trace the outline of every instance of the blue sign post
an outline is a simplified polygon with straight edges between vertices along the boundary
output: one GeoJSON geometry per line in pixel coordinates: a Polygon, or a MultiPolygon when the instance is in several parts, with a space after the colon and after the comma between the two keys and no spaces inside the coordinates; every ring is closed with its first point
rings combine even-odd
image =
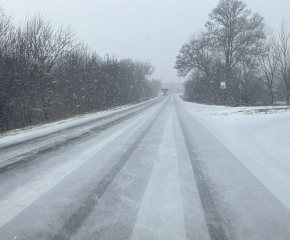
{"type": "Polygon", "coordinates": [[[223,94],[222,95],[223,100],[223,104],[225,104],[225,92],[227,85],[226,87],[226,82],[224,81],[222,82],[220,82],[220,89],[221,89],[223,94]]]}
{"type": "Polygon", "coordinates": [[[225,82],[220,82],[220,89],[224,90],[225,88],[226,90],[226,82],[224,81],[225,82]]]}

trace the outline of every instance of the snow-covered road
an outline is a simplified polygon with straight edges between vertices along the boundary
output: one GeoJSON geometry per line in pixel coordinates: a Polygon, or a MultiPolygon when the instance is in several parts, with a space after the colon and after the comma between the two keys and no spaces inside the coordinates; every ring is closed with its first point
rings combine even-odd
{"type": "MultiPolygon", "coordinates": [[[[49,126],[44,129],[37,129],[0,139],[0,239],[128,239],[262,239],[290,239],[290,213],[288,200],[290,181],[290,173],[288,168],[281,169],[281,164],[290,164],[282,157],[287,155],[287,147],[280,153],[281,163],[270,162],[267,152],[252,151],[255,156],[255,160],[242,153],[250,147],[246,144],[241,144],[233,137],[235,126],[230,124],[231,135],[221,134],[221,122],[214,123],[218,118],[202,115],[198,112],[203,106],[184,102],[175,94],[136,107],[119,110],[112,114],[104,113],[100,115],[101,119],[93,115],[81,120],[77,119],[68,123],[49,126]],[[265,168],[259,167],[265,160],[265,168]]],[[[249,144],[270,144],[265,140],[267,133],[259,131],[249,144]]],[[[274,137],[279,129],[273,126],[269,130],[274,137]]],[[[289,119],[278,123],[285,128],[289,119]]],[[[243,136],[241,142],[250,140],[243,136]]]]}

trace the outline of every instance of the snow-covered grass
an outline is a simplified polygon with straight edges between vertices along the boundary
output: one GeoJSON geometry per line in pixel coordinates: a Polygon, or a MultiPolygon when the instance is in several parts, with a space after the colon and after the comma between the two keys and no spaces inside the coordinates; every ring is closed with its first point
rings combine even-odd
{"type": "Polygon", "coordinates": [[[89,121],[96,120],[100,118],[108,116],[112,114],[117,114],[130,109],[147,104],[155,100],[159,97],[140,103],[122,106],[103,111],[92,113],[80,115],[71,118],[50,123],[37,125],[38,126],[31,126],[19,129],[14,130],[0,134],[0,147],[14,143],[20,141],[28,140],[28,139],[44,135],[77,125],[84,124],[89,121]]]}
{"type": "Polygon", "coordinates": [[[134,104],[129,104],[127,105],[121,106],[97,112],[89,113],[82,114],[78,115],[68,118],[61,120],[51,122],[43,124],[39,124],[25,127],[8,131],[1,133],[0,134],[0,138],[7,136],[11,136],[16,135],[20,133],[28,132],[32,130],[36,130],[51,127],[60,124],[62,124],[78,120],[85,119],[96,116],[97,114],[100,118],[102,114],[103,115],[104,112],[108,113],[108,112],[124,108],[125,108],[130,106],[134,104]]]}
{"type": "Polygon", "coordinates": [[[275,159],[290,169],[290,110],[288,106],[279,106],[275,107],[271,106],[263,107],[232,107],[208,105],[184,102],[184,106],[199,119],[201,123],[215,133],[216,136],[226,142],[233,142],[239,146],[249,147],[251,152],[255,151],[266,158],[270,158],[275,159]],[[252,149],[254,145],[256,148],[252,149]]]}
{"type": "Polygon", "coordinates": [[[288,106],[250,107],[232,107],[208,105],[187,102],[180,100],[187,111],[193,116],[230,150],[258,179],[290,209],[290,117],[290,110],[288,106]]]}

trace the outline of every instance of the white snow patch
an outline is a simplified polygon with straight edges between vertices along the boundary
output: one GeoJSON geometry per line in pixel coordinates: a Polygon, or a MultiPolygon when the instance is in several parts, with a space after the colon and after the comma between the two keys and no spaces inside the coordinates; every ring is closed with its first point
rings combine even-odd
{"type": "Polygon", "coordinates": [[[172,128],[172,117],[170,116],[167,121],[160,146],[158,157],[154,165],[146,191],[142,201],[141,207],[139,211],[138,216],[132,235],[131,239],[186,239],[186,234],[181,190],[176,153],[172,128]]]}
{"type": "Polygon", "coordinates": [[[229,149],[257,178],[287,207],[290,209],[290,117],[290,112],[289,107],[232,107],[208,105],[186,102],[179,99],[183,107],[229,149]]]}

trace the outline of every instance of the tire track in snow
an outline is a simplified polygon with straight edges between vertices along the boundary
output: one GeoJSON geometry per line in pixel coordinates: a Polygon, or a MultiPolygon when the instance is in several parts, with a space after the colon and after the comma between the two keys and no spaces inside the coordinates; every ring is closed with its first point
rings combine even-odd
{"type": "Polygon", "coordinates": [[[186,147],[190,160],[196,183],[200,197],[205,216],[206,222],[210,237],[213,240],[227,240],[228,238],[226,232],[224,228],[223,221],[222,217],[219,212],[215,202],[205,178],[200,162],[198,161],[198,157],[195,151],[189,135],[188,134],[186,128],[183,123],[180,114],[180,110],[176,106],[176,101],[174,102],[179,122],[179,125],[184,137],[186,147]]]}
{"type": "Polygon", "coordinates": [[[126,152],[120,159],[111,169],[103,179],[103,180],[99,182],[95,189],[73,214],[66,220],[61,229],[56,235],[54,235],[52,239],[66,240],[71,239],[72,236],[77,233],[78,229],[82,226],[83,222],[86,220],[90,213],[95,207],[113,181],[124,166],[128,161],[134,152],[142,141],[152,127],[160,115],[163,109],[164,105],[167,105],[168,100],[162,105],[161,109],[156,115],[150,123],[126,152]]]}
{"type": "Polygon", "coordinates": [[[40,197],[48,191],[54,187],[61,181],[90,159],[91,157],[95,155],[111,142],[132,126],[142,120],[141,125],[148,119],[142,116],[137,119],[130,124],[126,127],[106,138],[101,142],[89,148],[55,170],[50,171],[38,180],[32,183],[29,183],[16,190],[0,201],[0,228],[3,226],[19,214],[25,209],[36,201],[40,197]]]}
{"type": "MultiPolygon", "coordinates": [[[[106,130],[108,128],[123,121],[124,121],[149,108],[160,101],[160,99],[143,107],[116,119],[110,120],[106,123],[101,124],[97,126],[89,128],[87,130],[79,132],[76,136],[63,137],[59,137],[60,141],[54,141],[51,143],[46,144],[30,151],[26,153],[23,153],[10,159],[6,159],[0,166],[0,175],[12,170],[16,168],[20,168],[37,160],[41,156],[45,155],[67,146],[73,143],[81,140],[86,137],[90,136],[91,134],[106,130]]],[[[75,128],[79,127],[79,125],[75,125],[77,126],[70,127],[63,130],[46,135],[37,137],[27,141],[28,143],[40,141],[41,139],[54,136],[60,134],[64,132],[70,131],[75,128]]],[[[107,116],[102,118],[85,123],[86,124],[91,124],[95,122],[97,123],[110,118],[111,116],[107,116]]],[[[16,147],[21,144],[25,144],[25,142],[19,142],[21,143],[14,144],[4,147],[0,148],[0,150],[9,148],[16,147]]]]}
{"type": "Polygon", "coordinates": [[[154,165],[142,202],[134,228],[131,239],[186,239],[186,232],[184,220],[184,215],[179,173],[178,168],[175,144],[174,141],[172,121],[172,114],[170,111],[170,114],[166,120],[161,143],[159,149],[158,157],[154,164],[154,165]]]}

